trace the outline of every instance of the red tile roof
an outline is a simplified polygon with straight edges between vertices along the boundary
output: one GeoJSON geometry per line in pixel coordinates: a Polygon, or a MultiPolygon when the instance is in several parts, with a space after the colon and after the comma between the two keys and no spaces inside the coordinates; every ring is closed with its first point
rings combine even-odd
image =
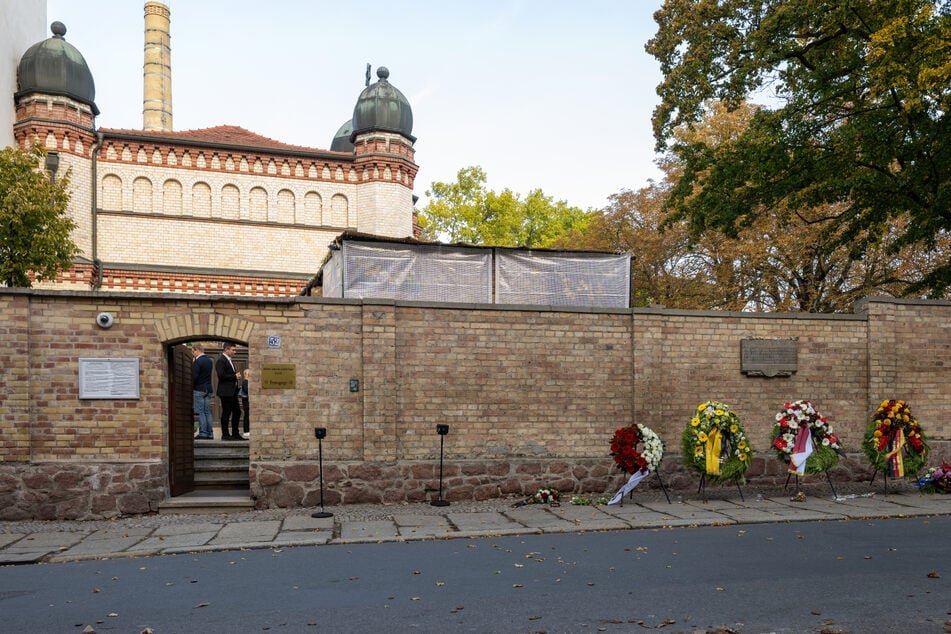
{"type": "Polygon", "coordinates": [[[252,147],[261,149],[282,150],[290,150],[310,152],[326,152],[330,150],[288,144],[256,134],[238,126],[228,125],[222,125],[209,128],[179,131],[153,131],[105,128],[99,130],[106,135],[113,134],[125,136],[139,136],[143,137],[168,139],[169,142],[186,141],[197,144],[206,143],[252,147]]]}

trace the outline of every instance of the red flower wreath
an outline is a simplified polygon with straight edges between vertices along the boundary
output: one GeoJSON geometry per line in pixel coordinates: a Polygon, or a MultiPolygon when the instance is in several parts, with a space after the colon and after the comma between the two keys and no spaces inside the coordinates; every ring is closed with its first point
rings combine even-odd
{"type": "Polygon", "coordinates": [[[629,426],[617,429],[611,443],[611,454],[618,468],[630,474],[647,469],[656,469],[663,451],[662,444],[653,431],[635,423],[629,426]],[[642,440],[645,444],[645,453],[639,452],[636,447],[642,440]]]}

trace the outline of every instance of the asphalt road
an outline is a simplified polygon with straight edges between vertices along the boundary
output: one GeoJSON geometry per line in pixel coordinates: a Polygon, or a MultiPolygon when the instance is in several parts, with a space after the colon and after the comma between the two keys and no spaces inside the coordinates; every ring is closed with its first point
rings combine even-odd
{"type": "Polygon", "coordinates": [[[951,517],[686,528],[293,548],[7,567],[0,568],[0,632],[64,633],[84,631],[138,633],[149,626],[157,634],[179,632],[635,632],[656,629],[665,633],[709,631],[719,627],[744,634],[756,632],[945,632],[951,613],[951,517]]]}

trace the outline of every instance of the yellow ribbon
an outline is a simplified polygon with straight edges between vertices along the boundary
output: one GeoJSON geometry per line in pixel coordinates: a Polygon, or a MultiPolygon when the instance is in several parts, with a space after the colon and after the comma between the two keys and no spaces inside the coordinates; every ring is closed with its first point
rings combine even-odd
{"type": "Polygon", "coordinates": [[[903,430],[899,427],[895,432],[893,439],[893,450],[886,454],[886,465],[891,459],[892,475],[895,477],[904,477],[904,471],[902,455],[902,450],[905,444],[903,430]]]}
{"type": "Polygon", "coordinates": [[[720,475],[720,459],[722,436],[720,429],[714,426],[708,433],[707,438],[705,454],[706,464],[706,473],[712,475],[720,475]]]}

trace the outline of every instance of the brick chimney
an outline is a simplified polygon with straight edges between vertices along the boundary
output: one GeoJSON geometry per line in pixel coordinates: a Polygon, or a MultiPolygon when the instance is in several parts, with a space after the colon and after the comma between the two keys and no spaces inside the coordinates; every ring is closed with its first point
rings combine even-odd
{"type": "Polygon", "coordinates": [[[150,1],[145,3],[144,10],[145,17],[143,117],[143,129],[147,131],[172,131],[171,51],[170,44],[170,11],[163,3],[150,1]]]}

